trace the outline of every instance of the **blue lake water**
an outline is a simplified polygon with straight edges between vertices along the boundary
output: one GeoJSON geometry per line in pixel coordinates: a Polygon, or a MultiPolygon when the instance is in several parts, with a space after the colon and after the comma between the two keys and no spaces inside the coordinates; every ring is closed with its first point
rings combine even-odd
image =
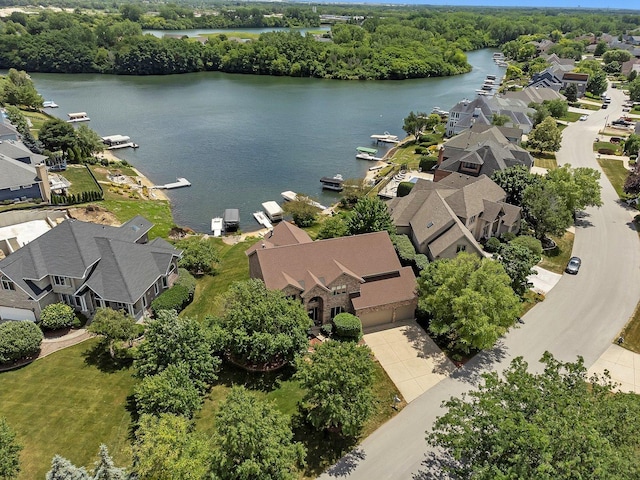
{"type": "MultiPolygon", "coordinates": [[[[370,138],[370,134],[388,132],[403,137],[402,120],[411,110],[429,113],[435,105],[447,110],[464,97],[472,98],[487,74],[502,75],[504,70],[493,62],[491,49],[468,53],[469,62],[475,67],[471,73],[454,77],[413,80],[367,82],[238,75],[213,72],[168,76],[135,77],[102,75],[32,74],[36,87],[46,100],[54,100],[60,107],[49,112],[65,119],[68,112],[86,111],[91,119],[89,126],[102,136],[118,134],[127,135],[140,145],[140,149],[119,151],[115,154],[130,162],[157,184],[172,182],[178,177],[187,177],[192,187],[169,191],[176,223],[203,232],[209,231],[211,217],[220,216],[225,208],[240,208],[242,230],[259,228],[251,213],[261,208],[261,203],[270,200],[281,202],[280,192],[291,190],[316,197],[324,205],[338,200],[339,194],[322,192],[319,178],[340,173],[345,178],[363,177],[371,163],[355,159],[356,146],[376,147],[370,138]]],[[[380,146],[379,156],[383,155],[386,147],[380,146]]]]}

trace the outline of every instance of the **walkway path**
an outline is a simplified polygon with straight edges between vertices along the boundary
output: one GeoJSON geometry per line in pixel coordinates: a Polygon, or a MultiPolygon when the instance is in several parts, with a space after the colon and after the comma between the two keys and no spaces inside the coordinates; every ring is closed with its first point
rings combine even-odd
{"type": "Polygon", "coordinates": [[[80,343],[94,336],[93,334],[89,333],[85,328],[75,330],[71,330],[68,334],[54,338],[45,338],[41,345],[41,351],[37,358],[39,359],[47,356],[55,352],[80,343]]]}

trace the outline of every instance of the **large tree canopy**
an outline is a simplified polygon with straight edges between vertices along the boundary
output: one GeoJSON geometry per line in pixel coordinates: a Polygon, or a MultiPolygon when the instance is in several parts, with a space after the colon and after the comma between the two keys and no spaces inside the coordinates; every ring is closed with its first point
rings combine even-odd
{"type": "Polygon", "coordinates": [[[545,118],[529,133],[528,141],[528,145],[532,148],[540,152],[554,152],[560,150],[561,136],[561,132],[556,123],[554,118],[549,116],[545,118]]]}
{"type": "Polygon", "coordinates": [[[488,348],[513,325],[520,311],[518,298],[511,287],[511,280],[500,263],[486,258],[481,259],[472,253],[461,252],[453,259],[441,259],[428,264],[419,277],[419,308],[428,314],[430,318],[428,330],[433,334],[445,339],[450,349],[467,354],[471,350],[488,348]]]}
{"type": "Polygon", "coordinates": [[[609,378],[605,376],[588,378],[582,358],[573,363],[561,363],[546,352],[541,361],[545,364],[544,372],[538,374],[528,371],[528,365],[520,356],[500,375],[495,372],[483,374],[484,380],[479,388],[459,398],[453,398],[443,403],[448,412],[436,420],[433,430],[426,435],[430,445],[442,448],[453,461],[443,461],[443,468],[457,477],[489,480],[510,478],[551,480],[562,479],[640,479],[640,460],[637,454],[640,443],[640,397],[634,394],[613,393],[609,378]]]}
{"type": "Polygon", "coordinates": [[[309,422],[317,429],[337,429],[346,435],[353,436],[357,435],[372,411],[374,401],[372,392],[374,367],[369,348],[350,342],[332,341],[321,344],[310,357],[298,359],[296,377],[306,392],[301,405],[304,414],[309,422]]]}
{"type": "Polygon", "coordinates": [[[220,407],[216,419],[216,426],[213,441],[215,445],[212,467],[214,478],[222,480],[267,480],[271,479],[294,480],[298,478],[297,467],[303,463],[305,454],[304,446],[294,441],[289,418],[276,410],[271,404],[257,398],[242,387],[234,387],[220,407]]]}
{"type": "Polygon", "coordinates": [[[268,290],[261,280],[254,279],[234,283],[224,296],[224,312],[220,318],[212,319],[212,327],[219,344],[235,360],[243,363],[263,366],[271,364],[275,366],[291,361],[299,354],[303,353],[308,346],[308,330],[311,326],[311,321],[301,302],[287,298],[279,291],[268,290]]]}
{"type": "Polygon", "coordinates": [[[386,204],[382,200],[377,197],[366,196],[359,199],[355,205],[351,214],[347,220],[347,229],[350,235],[362,234],[380,231],[386,231],[393,235],[396,230],[386,204]]]}

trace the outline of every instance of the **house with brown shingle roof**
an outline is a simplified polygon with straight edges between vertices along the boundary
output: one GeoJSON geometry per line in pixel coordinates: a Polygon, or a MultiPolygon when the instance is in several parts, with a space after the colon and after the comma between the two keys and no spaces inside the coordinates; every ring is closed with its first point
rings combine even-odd
{"type": "Polygon", "coordinates": [[[408,235],[418,252],[425,254],[432,260],[455,257],[459,251],[469,251],[483,256],[483,251],[479,241],[508,232],[518,233],[520,226],[521,208],[505,203],[506,194],[502,188],[485,175],[475,177],[454,173],[437,183],[420,179],[407,196],[393,199],[388,205],[398,233],[408,235]]]}
{"type": "Polygon", "coordinates": [[[279,290],[289,297],[300,300],[317,326],[330,322],[338,313],[346,312],[354,314],[360,318],[364,328],[413,318],[417,304],[416,279],[411,267],[402,267],[387,232],[380,232],[313,241],[301,230],[286,222],[282,222],[273,229],[273,235],[245,251],[249,259],[250,277],[262,279],[268,289],[279,290]],[[289,237],[291,244],[275,244],[272,239],[281,239],[289,237]]]}

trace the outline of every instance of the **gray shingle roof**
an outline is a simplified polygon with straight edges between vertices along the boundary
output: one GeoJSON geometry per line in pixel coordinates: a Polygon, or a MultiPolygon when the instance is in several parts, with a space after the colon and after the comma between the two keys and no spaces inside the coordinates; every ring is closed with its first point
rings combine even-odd
{"type": "Polygon", "coordinates": [[[38,180],[38,179],[35,167],[13,159],[4,155],[0,154],[0,190],[27,185],[35,184],[38,180]]]}
{"type": "Polygon", "coordinates": [[[0,154],[10,158],[17,159],[28,158],[31,165],[34,166],[45,161],[48,158],[44,155],[36,154],[30,151],[22,142],[10,140],[6,140],[1,142],[0,143],[0,154]]]}

